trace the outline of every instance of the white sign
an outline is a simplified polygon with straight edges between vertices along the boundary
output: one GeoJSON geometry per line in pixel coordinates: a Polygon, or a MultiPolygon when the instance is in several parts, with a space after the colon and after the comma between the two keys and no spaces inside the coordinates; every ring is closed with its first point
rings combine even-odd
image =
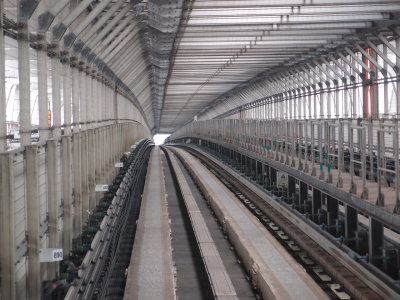
{"type": "Polygon", "coordinates": [[[128,156],[132,153],[130,152],[125,152],[124,154],[127,156],[128,156]]]}
{"type": "Polygon", "coordinates": [[[98,192],[107,192],[109,188],[110,187],[106,184],[99,184],[95,186],[95,191],[98,192]]]}
{"type": "Polygon", "coordinates": [[[288,174],[279,171],[278,173],[277,171],[277,186],[280,187],[288,187],[288,174]]]}
{"type": "Polygon", "coordinates": [[[123,162],[119,162],[115,163],[115,165],[116,168],[120,168],[124,167],[124,166],[123,162]]]}
{"type": "Polygon", "coordinates": [[[63,249],[53,248],[47,248],[43,249],[40,249],[40,262],[49,262],[62,261],[63,259],[63,249]]]}

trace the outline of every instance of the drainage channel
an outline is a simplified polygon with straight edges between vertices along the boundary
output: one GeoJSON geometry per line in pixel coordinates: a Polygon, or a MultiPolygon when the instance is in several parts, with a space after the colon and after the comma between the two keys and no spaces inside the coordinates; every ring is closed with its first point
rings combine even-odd
{"type": "MultiPolygon", "coordinates": [[[[220,255],[224,265],[228,273],[235,288],[238,298],[244,300],[259,299],[251,284],[250,277],[248,276],[227,237],[223,232],[222,228],[209,205],[203,196],[188,172],[181,162],[177,160],[180,167],[181,168],[185,178],[189,185],[193,196],[207,225],[208,229],[220,255]]],[[[177,263],[178,289],[179,292],[179,280],[180,274],[178,265],[177,263]]],[[[180,203],[181,209],[186,210],[182,199],[180,199],[180,203]]],[[[190,294],[190,299],[200,299],[195,297],[195,293],[190,294]]],[[[174,230],[171,226],[173,241],[174,243],[174,230]]],[[[164,166],[164,172],[166,176],[166,183],[167,181],[167,175],[165,165],[164,166]]],[[[169,202],[169,211],[171,219],[171,205],[169,202]]],[[[188,217],[186,217],[190,227],[191,226],[188,217]]],[[[196,242],[193,237],[193,246],[196,242]]],[[[188,298],[180,298],[184,300],[188,298]]],[[[209,298],[201,298],[204,299],[211,299],[209,298]]],[[[173,224],[173,219],[171,223],[173,224]]]]}

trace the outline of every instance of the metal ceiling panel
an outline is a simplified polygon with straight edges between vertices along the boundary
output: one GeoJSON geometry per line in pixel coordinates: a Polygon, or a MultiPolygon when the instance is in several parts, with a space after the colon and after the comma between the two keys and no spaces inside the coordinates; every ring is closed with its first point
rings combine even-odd
{"type": "MultiPolygon", "coordinates": [[[[368,28],[378,29],[385,22],[397,19],[392,13],[400,11],[400,3],[396,1],[365,1],[299,0],[276,0],[218,1],[195,0],[190,2],[187,22],[182,22],[176,35],[179,39],[169,72],[158,130],[164,132],[176,129],[188,122],[201,111],[207,110],[216,99],[223,99],[229,91],[239,91],[244,84],[252,81],[263,73],[295,62],[300,58],[304,59],[305,55],[313,55],[323,48],[334,48],[348,43],[348,37],[356,36],[362,30],[368,28]]],[[[226,108],[240,105],[242,100],[232,97],[233,104],[225,102],[226,108]]],[[[153,57],[154,65],[160,65],[161,61],[153,57]]]]}

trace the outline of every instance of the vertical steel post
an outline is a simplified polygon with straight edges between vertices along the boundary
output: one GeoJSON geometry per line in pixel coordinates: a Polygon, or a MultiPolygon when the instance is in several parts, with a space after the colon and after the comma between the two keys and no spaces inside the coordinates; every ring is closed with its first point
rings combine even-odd
{"type": "Polygon", "coordinates": [[[40,48],[37,52],[38,84],[38,96],[39,118],[39,136],[40,142],[44,142],[48,139],[49,135],[48,114],[49,105],[48,104],[48,81],[47,59],[48,61],[47,53],[46,36],[41,34],[40,41],[40,48]]]}
{"type": "Polygon", "coordinates": [[[325,172],[323,168],[324,162],[323,143],[323,130],[324,130],[323,126],[324,124],[320,122],[318,125],[318,145],[320,170],[320,174],[319,179],[321,180],[325,180],[325,172]]]}
{"type": "MultiPolygon", "coordinates": [[[[354,237],[358,227],[358,215],[356,210],[350,206],[346,204],[345,205],[345,238],[347,239],[351,239],[354,237]]],[[[348,243],[347,244],[354,247],[355,245],[354,241],[348,241],[348,243]]]]}
{"type": "Polygon", "coordinates": [[[81,181],[82,183],[80,168],[81,165],[80,160],[81,156],[80,152],[81,144],[80,146],[81,141],[80,126],[80,86],[79,84],[81,75],[76,61],[72,61],[72,104],[73,128],[74,133],[72,137],[72,159],[73,181],[73,185],[72,200],[74,213],[73,218],[73,230],[72,237],[75,237],[79,235],[81,231],[82,222],[81,205],[82,198],[81,193],[81,181]]]}
{"type": "Polygon", "coordinates": [[[29,299],[36,300],[41,299],[41,271],[39,255],[40,247],[40,212],[39,193],[38,154],[39,146],[28,146],[26,149],[26,170],[25,174],[26,188],[26,208],[28,212],[27,217],[28,250],[28,262],[27,285],[27,294],[29,295],[29,299]]]}
{"type": "Polygon", "coordinates": [[[338,166],[338,172],[337,187],[342,188],[343,186],[343,180],[341,174],[341,173],[345,171],[344,164],[344,155],[343,151],[344,147],[344,125],[342,121],[339,121],[339,125],[338,130],[339,130],[338,135],[338,144],[339,142],[338,149],[338,163],[337,168],[338,166]]]}
{"type": "MultiPolygon", "coordinates": [[[[374,182],[375,182],[374,175],[374,137],[373,139],[374,130],[373,126],[374,126],[372,119],[366,125],[366,130],[368,130],[367,136],[368,140],[368,145],[367,150],[368,148],[369,162],[369,168],[370,166],[369,175],[369,181],[374,182]]],[[[375,99],[377,99],[376,96],[375,99]]],[[[377,111],[376,109],[375,112],[377,111]]]]}
{"type": "Polygon", "coordinates": [[[80,76],[78,67],[76,65],[72,65],[72,103],[73,131],[74,133],[79,132],[80,128],[80,124],[79,113],[80,107],[79,103],[80,97],[79,91],[80,92],[79,84],[80,76]]]}
{"type": "Polygon", "coordinates": [[[352,107],[351,111],[352,111],[351,115],[353,119],[358,117],[358,105],[359,99],[357,97],[357,88],[356,83],[353,84],[352,93],[352,107]]]}
{"type": "Polygon", "coordinates": [[[22,5],[19,0],[18,3],[19,7],[18,12],[19,16],[18,16],[20,24],[18,34],[18,62],[19,84],[20,108],[20,126],[21,146],[26,146],[31,144],[31,115],[30,92],[30,73],[29,50],[29,39],[28,22],[20,20],[20,9],[22,5]]]}
{"type": "Polygon", "coordinates": [[[85,109],[86,116],[87,128],[89,129],[93,128],[93,125],[92,120],[93,122],[92,100],[91,96],[92,92],[92,84],[91,86],[92,80],[90,74],[89,67],[86,67],[85,78],[86,85],[85,86],[85,101],[84,105],[86,106],[86,111],[85,109]]]}
{"type": "Polygon", "coordinates": [[[361,144],[360,149],[362,157],[361,165],[362,173],[363,190],[362,195],[361,197],[364,199],[368,199],[368,191],[366,187],[367,166],[366,157],[367,157],[366,140],[366,127],[363,126],[363,128],[359,130],[360,144],[361,144]]]}
{"type": "Polygon", "coordinates": [[[393,139],[393,143],[394,153],[393,153],[395,164],[395,177],[394,175],[395,184],[396,202],[395,213],[399,213],[400,211],[400,172],[399,151],[400,153],[399,146],[399,131],[398,120],[394,120],[395,127],[395,131],[393,139]]]}
{"type": "Polygon", "coordinates": [[[304,212],[305,204],[308,198],[308,186],[304,182],[300,181],[299,190],[299,201],[298,206],[299,204],[298,210],[302,213],[304,212]]]}
{"type": "Polygon", "coordinates": [[[76,132],[78,133],[74,133],[72,140],[72,149],[73,157],[72,161],[73,175],[73,204],[74,208],[73,227],[73,237],[77,237],[80,234],[82,226],[82,185],[81,162],[81,133],[76,132]]]}
{"type": "Polygon", "coordinates": [[[64,56],[62,65],[63,69],[63,93],[64,115],[64,135],[70,135],[72,131],[71,130],[71,78],[70,69],[69,58],[64,56]]]}
{"type": "Polygon", "coordinates": [[[79,81],[79,100],[80,98],[79,107],[79,118],[81,126],[81,130],[84,131],[87,129],[87,120],[88,122],[86,115],[86,102],[87,102],[85,89],[86,89],[85,77],[86,75],[83,69],[80,68],[79,71],[80,76],[79,81]]]}
{"type": "Polygon", "coordinates": [[[332,104],[333,94],[330,82],[326,82],[327,89],[326,90],[326,115],[327,119],[331,119],[332,115],[332,104]]]}
{"type": "Polygon", "coordinates": [[[348,133],[349,135],[349,141],[350,159],[349,163],[350,163],[349,169],[351,181],[350,184],[350,193],[355,194],[357,193],[357,187],[354,181],[354,177],[355,173],[354,168],[354,130],[350,125],[349,128],[350,132],[348,133]]]}
{"type": "Polygon", "coordinates": [[[313,116],[316,121],[317,118],[317,105],[318,101],[317,100],[318,98],[316,85],[314,83],[313,90],[314,95],[313,98],[313,116]]]}
{"type": "Polygon", "coordinates": [[[288,176],[288,198],[291,198],[294,193],[295,195],[296,189],[296,179],[294,177],[290,176],[288,176]]]}
{"type": "Polygon", "coordinates": [[[320,106],[319,109],[320,107],[319,114],[320,112],[320,117],[321,119],[325,117],[324,112],[324,94],[325,92],[323,88],[323,84],[321,83],[319,83],[320,88],[319,93],[320,106]]]}
{"type": "Polygon", "coordinates": [[[369,262],[373,264],[378,267],[382,267],[382,259],[379,258],[381,258],[383,253],[384,233],[384,229],[383,224],[376,220],[370,217],[369,220],[369,233],[368,244],[369,262]]]}
{"type": "Polygon", "coordinates": [[[80,205],[81,211],[76,211],[80,216],[81,226],[85,220],[86,220],[89,200],[88,197],[88,175],[87,170],[88,166],[87,153],[87,139],[88,119],[88,115],[87,111],[88,107],[87,91],[86,76],[87,76],[85,70],[83,65],[80,74],[80,113],[80,119],[82,126],[82,132],[80,135],[80,159],[79,157],[80,165],[76,167],[78,167],[78,171],[80,174],[81,201],[80,205]]]}
{"type": "Polygon", "coordinates": [[[95,143],[95,113],[96,111],[93,96],[93,90],[94,79],[88,68],[87,77],[87,84],[86,88],[87,92],[87,96],[86,100],[87,106],[87,111],[86,109],[88,123],[90,121],[90,129],[87,133],[87,154],[88,166],[89,200],[89,209],[91,213],[95,207],[95,161],[96,155],[94,147],[95,143]]]}
{"type": "Polygon", "coordinates": [[[344,118],[348,118],[350,116],[349,111],[350,104],[349,103],[349,92],[348,83],[345,83],[345,87],[343,91],[343,116],[344,118]]]}
{"type": "MultiPolygon", "coordinates": [[[[400,117],[400,84],[397,80],[396,85],[396,116],[397,118],[400,117]]],[[[396,48],[399,52],[400,50],[400,38],[397,38],[396,41],[396,48]]],[[[396,56],[396,66],[400,68],[400,57],[398,56],[396,56]]]]}
{"type": "Polygon", "coordinates": [[[377,150],[377,174],[378,194],[378,198],[376,204],[376,205],[380,206],[384,206],[384,196],[382,193],[382,185],[385,183],[386,179],[386,175],[385,177],[386,172],[381,170],[381,168],[386,168],[385,155],[385,148],[384,137],[385,133],[382,129],[382,123],[380,123],[380,127],[377,132],[377,141],[378,145],[377,150]]]}
{"type": "Polygon", "coordinates": [[[1,266],[0,270],[1,280],[0,298],[14,300],[16,296],[15,285],[15,254],[14,203],[14,193],[15,191],[13,182],[14,178],[13,169],[13,154],[4,154],[0,154],[0,224],[1,231],[0,240],[0,262],[1,266]]]}
{"type": "Polygon", "coordinates": [[[1,99],[0,106],[0,153],[7,150],[7,144],[6,137],[7,133],[6,122],[6,102],[5,79],[5,47],[4,32],[3,27],[4,1],[0,1],[0,94],[1,92],[0,99],[1,99]]]}
{"type": "MultiPolygon", "coordinates": [[[[388,105],[389,101],[389,95],[388,93],[389,89],[388,84],[387,75],[385,72],[384,76],[383,93],[383,104],[384,102],[383,109],[383,113],[384,117],[387,117],[389,113],[389,109],[388,105]]],[[[388,48],[386,44],[383,44],[383,53],[387,58],[387,48],[388,48]]],[[[383,61],[383,66],[386,71],[388,68],[388,64],[386,60],[383,61]]]]}
{"type": "Polygon", "coordinates": [[[114,119],[114,123],[117,124],[118,122],[118,94],[116,86],[115,89],[113,91],[113,96],[112,94],[113,100],[113,114],[112,119],[114,119]]]}
{"type": "Polygon", "coordinates": [[[72,189],[71,163],[71,138],[68,136],[63,136],[61,142],[61,161],[62,187],[63,211],[63,232],[62,236],[63,242],[63,247],[64,253],[69,253],[72,248],[73,228],[72,218],[73,204],[71,191],[72,189]]]}
{"type": "MultiPolygon", "coordinates": [[[[49,248],[55,248],[59,247],[58,242],[58,230],[57,226],[58,222],[58,209],[59,205],[58,201],[59,199],[56,175],[57,177],[57,161],[56,157],[57,141],[53,140],[47,140],[46,156],[47,178],[48,209],[48,217],[49,239],[49,248]]],[[[58,263],[52,263],[48,265],[48,274],[49,278],[55,278],[58,267],[58,263]]]]}
{"type": "Polygon", "coordinates": [[[329,196],[328,195],[326,199],[327,203],[327,222],[329,226],[331,226],[336,223],[335,222],[338,217],[339,213],[339,204],[337,200],[329,196]]]}
{"type": "Polygon", "coordinates": [[[107,98],[107,86],[103,78],[102,83],[102,103],[102,110],[101,119],[100,119],[102,123],[100,124],[104,125],[106,124],[105,120],[108,119],[107,116],[106,104],[108,99],[107,98]]]}
{"type": "Polygon", "coordinates": [[[60,63],[59,59],[55,53],[51,59],[52,86],[52,90],[53,116],[53,138],[57,140],[60,138],[61,134],[61,91],[60,76],[61,78],[60,71],[60,63]]]}
{"type": "Polygon", "coordinates": [[[81,183],[82,186],[81,191],[82,203],[81,207],[82,211],[80,212],[82,215],[82,222],[83,222],[87,219],[88,215],[89,207],[89,185],[88,162],[88,136],[87,131],[86,131],[81,134],[81,150],[80,152],[81,156],[80,160],[81,164],[80,163],[81,183]]]}
{"type": "MultiPolygon", "coordinates": [[[[322,200],[321,202],[322,196],[321,192],[317,189],[313,188],[312,197],[312,207],[311,205],[312,213],[313,215],[317,214],[320,208],[321,208],[322,200]]],[[[313,217],[314,221],[315,220],[317,219],[313,217]]]]}

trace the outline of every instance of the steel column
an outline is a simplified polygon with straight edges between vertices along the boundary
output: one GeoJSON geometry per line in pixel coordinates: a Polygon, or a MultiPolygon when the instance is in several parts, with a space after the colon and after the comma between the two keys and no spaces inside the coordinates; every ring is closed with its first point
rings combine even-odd
{"type": "Polygon", "coordinates": [[[337,218],[338,218],[339,212],[339,204],[337,200],[329,196],[326,196],[326,200],[327,216],[327,225],[330,226],[334,225],[337,218]]]}
{"type": "Polygon", "coordinates": [[[347,244],[351,246],[351,247],[355,247],[355,242],[352,240],[355,236],[356,232],[358,228],[358,215],[356,210],[350,206],[346,204],[344,205],[345,209],[345,213],[344,211],[345,217],[345,238],[347,242],[347,244]]]}
{"type": "Polygon", "coordinates": [[[41,48],[37,51],[38,85],[38,91],[39,123],[39,136],[40,142],[45,142],[48,138],[49,134],[48,113],[49,108],[48,101],[48,73],[47,66],[48,68],[47,59],[48,61],[47,53],[46,38],[43,34],[41,44],[41,48]]]}
{"type": "Polygon", "coordinates": [[[80,128],[80,88],[79,84],[80,78],[80,74],[79,70],[77,66],[72,67],[72,107],[73,127],[73,131],[74,133],[79,132],[80,128]]]}
{"type": "Polygon", "coordinates": [[[312,213],[313,215],[317,214],[320,208],[321,208],[322,196],[321,192],[317,189],[313,188],[312,205],[312,213]]]}
{"type": "Polygon", "coordinates": [[[64,135],[70,135],[71,133],[71,80],[70,67],[69,60],[68,58],[64,58],[64,63],[62,64],[63,72],[63,95],[64,117],[64,135]]]}
{"type": "Polygon", "coordinates": [[[5,45],[3,25],[4,5],[4,1],[0,1],[0,94],[1,92],[0,99],[1,99],[0,104],[0,153],[6,151],[7,147],[6,134],[7,136],[6,119],[6,102],[5,79],[5,45]]]}
{"type": "MultiPolygon", "coordinates": [[[[86,112],[87,106],[86,90],[85,89],[87,88],[86,81],[86,75],[84,71],[80,69],[79,72],[80,76],[79,81],[79,100],[80,98],[79,107],[79,118],[81,126],[81,130],[84,131],[88,128],[87,121],[88,121],[86,112]]],[[[74,101],[78,101],[75,98],[74,101]]],[[[75,107],[77,106],[76,104],[75,107]]]]}
{"type": "MultiPolygon", "coordinates": [[[[396,89],[396,113],[398,119],[400,116],[400,86],[399,82],[397,82],[396,89]]],[[[400,39],[396,39],[396,47],[397,51],[400,51],[400,39]]],[[[396,56],[396,66],[400,68],[400,57],[398,56],[396,56]]]]}
{"type": "Polygon", "coordinates": [[[61,178],[62,186],[62,197],[63,201],[62,205],[63,209],[63,232],[62,236],[63,242],[63,247],[64,253],[69,253],[72,248],[73,228],[73,219],[72,221],[73,213],[73,205],[72,182],[73,178],[71,175],[71,163],[72,165],[71,156],[71,139],[68,135],[61,138],[61,168],[62,180],[61,178]]]}
{"type": "Polygon", "coordinates": [[[370,217],[369,220],[369,227],[368,248],[369,258],[371,263],[379,267],[383,266],[382,265],[383,244],[384,240],[384,229],[383,224],[370,217]]]}
{"type": "Polygon", "coordinates": [[[81,156],[80,160],[81,164],[79,165],[81,176],[81,193],[82,197],[81,212],[77,212],[82,215],[82,223],[87,220],[89,209],[89,185],[88,162],[88,131],[86,131],[81,134],[81,144],[80,142],[81,150],[80,152],[81,156]]]}
{"type": "Polygon", "coordinates": [[[299,204],[298,202],[299,207],[299,211],[303,213],[305,210],[305,206],[308,199],[308,186],[304,182],[300,181],[299,194],[299,204]]]}
{"type": "MultiPolygon", "coordinates": [[[[22,22],[21,20],[18,33],[18,63],[19,85],[20,109],[20,129],[21,145],[24,146],[31,144],[31,115],[30,92],[30,73],[29,50],[29,35],[28,26],[27,22],[22,22]]],[[[18,0],[18,4],[21,8],[21,4],[22,0],[18,0]]],[[[20,10],[18,8],[18,13],[20,10]]]]}
{"type": "Polygon", "coordinates": [[[39,146],[27,146],[25,150],[26,152],[26,170],[25,174],[26,188],[26,206],[28,214],[27,213],[28,257],[27,286],[27,294],[29,295],[29,299],[36,300],[41,299],[41,292],[42,280],[40,275],[41,273],[41,269],[39,257],[40,245],[40,214],[39,191],[38,156],[39,146]]]}
{"type": "Polygon", "coordinates": [[[14,196],[15,188],[13,182],[14,178],[13,169],[13,154],[0,154],[0,223],[1,227],[0,244],[0,259],[1,269],[0,267],[1,281],[0,298],[14,300],[16,296],[15,283],[15,243],[14,196]]]}
{"type": "MultiPolygon", "coordinates": [[[[57,182],[57,141],[53,140],[47,140],[46,157],[47,181],[48,208],[48,217],[49,239],[49,247],[54,248],[60,247],[62,245],[58,245],[58,217],[59,199],[60,197],[59,192],[59,188],[57,182]]],[[[49,263],[48,266],[48,278],[56,278],[57,274],[58,267],[58,263],[49,263]]]]}
{"type": "Polygon", "coordinates": [[[54,56],[51,59],[52,86],[52,93],[53,127],[53,139],[59,139],[61,135],[61,93],[60,95],[61,90],[60,77],[61,79],[60,68],[60,62],[58,57],[54,56]]]}
{"type": "Polygon", "coordinates": [[[81,137],[82,133],[74,133],[72,139],[72,153],[73,157],[72,161],[73,177],[73,206],[74,210],[73,223],[73,237],[75,238],[80,234],[82,226],[82,182],[83,180],[81,170],[81,137]]]}

